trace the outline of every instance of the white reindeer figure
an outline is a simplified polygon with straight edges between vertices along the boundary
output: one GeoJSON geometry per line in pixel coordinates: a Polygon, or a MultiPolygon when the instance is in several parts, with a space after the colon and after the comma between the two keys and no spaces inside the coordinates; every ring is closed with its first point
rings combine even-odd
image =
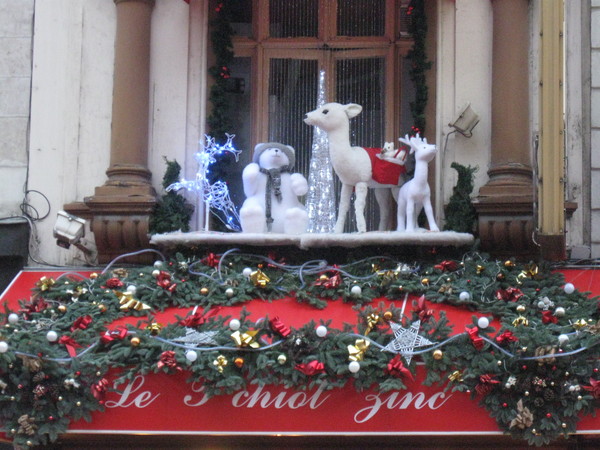
{"type": "Polygon", "coordinates": [[[398,169],[398,176],[393,184],[381,184],[373,180],[373,174],[371,158],[364,147],[350,146],[350,119],[358,115],[362,110],[362,106],[352,103],[344,105],[337,103],[328,103],[315,110],[306,114],[305,123],[320,128],[328,134],[329,150],[333,168],[342,183],[338,215],[334,231],[341,234],[344,228],[346,216],[350,206],[352,191],[355,190],[355,213],[358,232],[366,232],[366,224],[364,212],[368,188],[375,188],[375,195],[379,208],[380,215],[379,230],[390,229],[390,211],[392,192],[392,188],[397,188],[402,170],[398,169]]]}
{"type": "Polygon", "coordinates": [[[403,138],[399,138],[399,141],[406,145],[410,146],[410,154],[415,153],[415,164],[414,177],[403,185],[400,189],[397,199],[398,206],[397,217],[397,231],[403,231],[412,232],[416,230],[418,215],[423,207],[424,208],[431,231],[440,231],[434,218],[430,197],[430,188],[427,180],[428,176],[428,163],[433,160],[437,152],[436,146],[432,144],[428,144],[426,138],[424,139],[417,134],[414,138],[407,135],[403,138]]]}

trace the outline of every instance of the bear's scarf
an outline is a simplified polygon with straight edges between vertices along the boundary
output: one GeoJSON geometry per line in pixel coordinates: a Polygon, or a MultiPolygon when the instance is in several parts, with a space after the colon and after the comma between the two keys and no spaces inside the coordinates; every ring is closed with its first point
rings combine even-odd
{"type": "Polygon", "coordinates": [[[272,224],[274,220],[271,215],[271,204],[272,200],[271,194],[273,193],[278,202],[282,202],[281,183],[281,173],[289,172],[289,166],[286,165],[279,168],[268,169],[260,168],[260,172],[268,175],[265,192],[265,211],[267,223],[267,230],[271,232],[272,224]]]}

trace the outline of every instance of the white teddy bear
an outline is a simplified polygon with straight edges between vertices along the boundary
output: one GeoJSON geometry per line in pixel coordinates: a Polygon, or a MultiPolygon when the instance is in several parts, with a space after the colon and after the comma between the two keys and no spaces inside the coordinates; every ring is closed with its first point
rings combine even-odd
{"type": "Polygon", "coordinates": [[[293,147],[278,143],[261,143],[255,146],[253,161],[244,168],[242,176],[244,191],[246,198],[240,210],[240,216],[242,231],[248,233],[260,233],[269,232],[291,234],[300,234],[306,231],[308,223],[308,215],[304,206],[299,200],[297,196],[305,195],[308,190],[308,184],[306,178],[300,173],[290,173],[295,161],[295,152],[293,147]]]}

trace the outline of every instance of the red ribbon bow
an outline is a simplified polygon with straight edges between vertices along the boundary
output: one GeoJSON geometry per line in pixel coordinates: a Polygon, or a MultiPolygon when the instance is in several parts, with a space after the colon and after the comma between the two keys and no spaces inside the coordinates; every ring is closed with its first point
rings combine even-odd
{"type": "Polygon", "coordinates": [[[591,392],[591,393],[595,399],[600,399],[600,380],[595,380],[591,378],[590,379],[590,386],[582,386],[584,390],[591,392]]]}
{"type": "Polygon", "coordinates": [[[159,363],[158,361],[157,366],[160,370],[163,367],[173,368],[178,371],[182,371],[182,368],[178,366],[175,357],[175,351],[164,351],[160,356],[159,363]]]}
{"type": "Polygon", "coordinates": [[[104,378],[103,378],[91,386],[91,391],[93,396],[102,404],[104,400],[105,395],[108,388],[109,382],[104,378]]]}
{"type": "Polygon", "coordinates": [[[475,389],[478,394],[484,396],[488,394],[493,388],[494,383],[499,385],[500,381],[492,378],[492,375],[484,374],[479,377],[479,382],[476,386],[475,389]]]}
{"type": "Polygon", "coordinates": [[[73,324],[70,329],[71,331],[72,332],[78,329],[84,330],[88,328],[88,326],[92,323],[93,319],[90,315],[85,315],[87,316],[81,316],[75,320],[73,324]]]}
{"type": "Polygon", "coordinates": [[[545,324],[554,323],[554,324],[558,322],[558,317],[554,316],[552,312],[553,311],[545,310],[547,311],[542,311],[542,322],[545,324]]]}
{"type": "Polygon", "coordinates": [[[123,327],[118,327],[112,330],[107,330],[104,335],[102,335],[100,339],[103,344],[107,344],[115,340],[120,340],[124,339],[127,335],[127,329],[123,327]]]}
{"type": "Polygon", "coordinates": [[[453,271],[457,270],[459,266],[457,262],[455,261],[449,260],[445,260],[440,263],[434,266],[434,268],[443,271],[453,271]]]}
{"type": "Polygon", "coordinates": [[[478,335],[479,329],[478,327],[475,327],[471,328],[465,328],[465,329],[469,336],[474,346],[477,350],[481,350],[483,347],[485,342],[484,342],[483,338],[478,335]]]}
{"type": "Polygon", "coordinates": [[[396,355],[392,360],[390,360],[385,370],[386,373],[392,376],[397,377],[404,377],[404,376],[408,377],[414,381],[414,378],[412,374],[409,369],[405,367],[403,363],[400,355],[396,355]]]}
{"type": "Polygon", "coordinates": [[[323,363],[316,360],[310,361],[312,362],[301,364],[296,364],[295,369],[299,371],[308,376],[312,376],[321,373],[325,373],[325,367],[323,363]]]}
{"type": "Polygon", "coordinates": [[[419,319],[423,322],[427,321],[430,317],[432,317],[434,313],[433,309],[429,309],[425,307],[425,302],[426,300],[424,295],[422,295],[417,301],[417,307],[416,312],[418,313],[419,319]]]}
{"type": "Polygon", "coordinates": [[[124,285],[123,281],[116,277],[107,280],[105,284],[107,288],[112,289],[117,289],[123,287],[124,285]]]}
{"type": "Polygon", "coordinates": [[[512,287],[505,289],[499,289],[496,293],[496,298],[499,300],[509,301],[516,302],[524,295],[520,289],[512,287]]]}
{"type": "Polygon", "coordinates": [[[275,316],[272,320],[271,318],[270,325],[272,330],[277,333],[282,337],[285,338],[290,335],[291,331],[291,329],[282,322],[279,317],[275,316]]]}
{"type": "Polygon", "coordinates": [[[197,312],[181,320],[179,323],[181,326],[190,327],[197,327],[205,323],[207,319],[213,316],[222,308],[217,307],[210,310],[205,313],[197,312]]]}
{"type": "Polygon", "coordinates": [[[63,344],[66,348],[68,353],[71,357],[75,357],[77,355],[76,348],[81,347],[71,336],[62,335],[58,341],[59,344],[63,344]]]}
{"type": "Polygon", "coordinates": [[[210,254],[201,260],[203,264],[213,268],[217,267],[220,261],[220,257],[213,253],[208,253],[210,254]]]}
{"type": "Polygon", "coordinates": [[[157,285],[162,288],[167,290],[172,293],[176,290],[176,283],[172,283],[171,278],[171,274],[168,272],[164,271],[160,271],[158,276],[157,277],[157,285]]]}
{"type": "Polygon", "coordinates": [[[505,331],[497,336],[496,337],[496,342],[501,345],[512,342],[517,342],[518,338],[509,330],[505,330],[505,331]]]}

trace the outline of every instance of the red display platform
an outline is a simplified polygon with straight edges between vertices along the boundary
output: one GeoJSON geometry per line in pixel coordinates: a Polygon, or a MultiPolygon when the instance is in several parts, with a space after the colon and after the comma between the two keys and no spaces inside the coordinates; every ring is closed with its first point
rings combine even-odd
{"type": "MultiPolygon", "coordinates": [[[[416,382],[407,381],[408,390],[381,394],[375,391],[356,392],[352,386],[328,391],[318,388],[308,391],[297,391],[274,387],[255,387],[230,395],[205,398],[202,385],[186,382],[188,375],[185,371],[175,375],[153,374],[138,377],[126,386],[119,386],[120,393],[110,392],[105,400],[106,411],[94,413],[92,422],[79,421],[71,424],[69,433],[207,435],[213,434],[266,435],[486,435],[501,434],[495,421],[468,394],[445,392],[440,386],[429,387],[423,385],[424,371],[418,368],[416,382]]],[[[288,297],[274,302],[254,301],[245,305],[254,321],[266,315],[273,316],[277,315],[290,326],[299,327],[311,320],[332,319],[332,326],[339,327],[345,322],[354,323],[357,315],[351,306],[340,301],[331,302],[324,310],[318,310],[288,297]]],[[[3,303],[15,306],[19,299],[29,298],[30,288],[44,275],[56,278],[63,272],[49,271],[22,271],[0,298],[3,303]]],[[[594,270],[565,270],[564,274],[579,290],[600,294],[600,275],[594,270]]],[[[463,332],[465,324],[471,324],[473,313],[444,305],[430,304],[435,311],[444,310],[457,333],[463,332]]],[[[586,417],[578,425],[578,434],[600,434],[600,418],[586,417]]],[[[171,308],[156,315],[156,321],[166,323],[174,319],[175,314],[184,315],[188,311],[171,308]]],[[[242,306],[220,308],[219,314],[236,317],[241,312],[242,306]]]]}

